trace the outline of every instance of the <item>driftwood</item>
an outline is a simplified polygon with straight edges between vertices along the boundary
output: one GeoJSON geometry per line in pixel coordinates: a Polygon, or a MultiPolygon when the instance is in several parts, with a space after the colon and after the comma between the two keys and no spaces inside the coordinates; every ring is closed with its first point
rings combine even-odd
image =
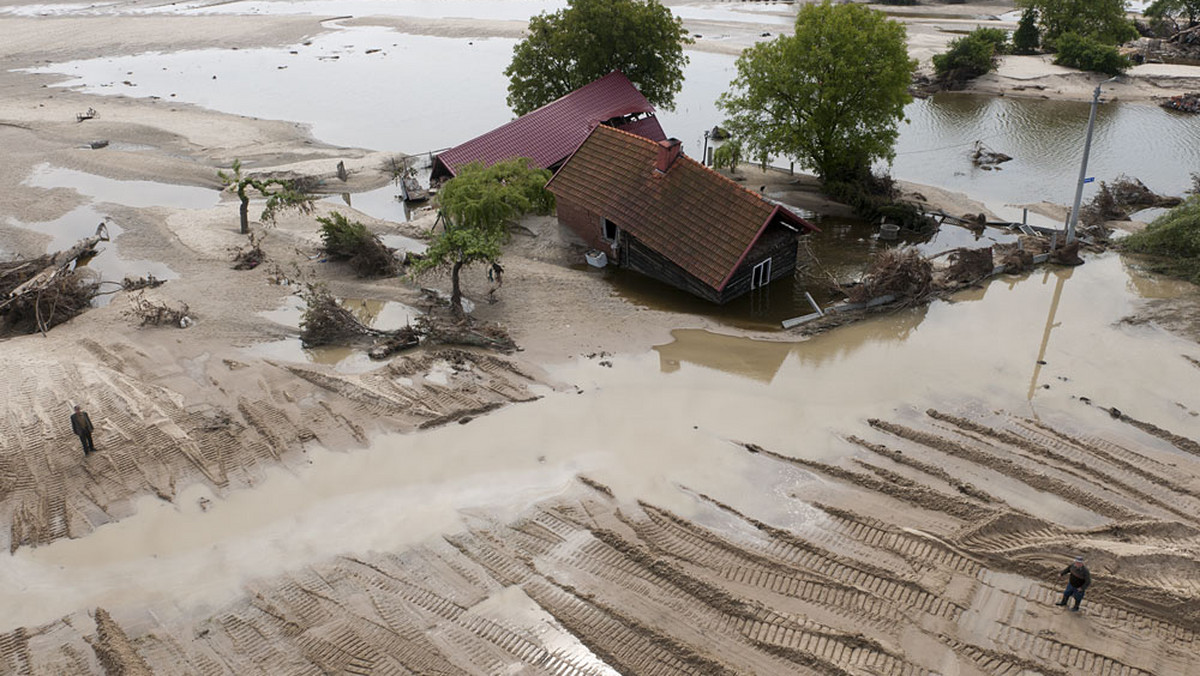
{"type": "Polygon", "coordinates": [[[1014,159],[1006,154],[994,151],[986,146],[981,140],[976,140],[971,156],[972,162],[978,167],[989,170],[994,168],[1002,163],[1014,159]]]}
{"type": "Polygon", "coordinates": [[[6,324],[10,327],[32,318],[35,328],[44,334],[49,328],[74,316],[87,306],[96,289],[97,284],[81,273],[74,272],[71,268],[79,259],[95,254],[95,248],[101,241],[110,241],[106,224],[100,223],[93,236],[82,239],[70,248],[51,255],[7,265],[0,269],[0,313],[5,314],[6,324]]]}
{"type": "MultiPolygon", "coordinates": [[[[102,241],[109,241],[109,235],[105,223],[99,223],[95,235],[80,240],[71,248],[52,255],[49,264],[40,272],[26,282],[18,286],[9,293],[6,301],[10,302],[17,297],[49,287],[55,278],[62,274],[79,258],[94,251],[97,244],[102,241]]],[[[5,306],[0,303],[0,309],[5,306]]]]}

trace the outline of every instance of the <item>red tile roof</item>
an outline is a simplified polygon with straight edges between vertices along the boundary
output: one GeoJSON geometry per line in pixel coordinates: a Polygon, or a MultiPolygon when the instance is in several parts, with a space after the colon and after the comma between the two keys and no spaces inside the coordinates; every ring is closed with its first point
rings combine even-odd
{"type": "Polygon", "coordinates": [[[777,218],[800,229],[816,229],[813,225],[682,154],[662,173],[654,168],[661,147],[659,143],[608,127],[597,126],[546,186],[560,200],[576,204],[609,219],[634,237],[720,292],[768,224],[777,218]]]}
{"type": "MultiPolygon", "coordinates": [[[[595,126],[612,118],[641,113],[653,116],[654,108],[621,72],[614,71],[566,95],[502,126],[439,154],[437,158],[453,175],[460,166],[473,162],[480,162],[489,165],[515,157],[531,157],[537,166],[548,168],[571,154],[595,126]]],[[[650,121],[642,119],[629,124],[631,131],[659,140],[666,138],[656,119],[651,116],[650,121]]]]}

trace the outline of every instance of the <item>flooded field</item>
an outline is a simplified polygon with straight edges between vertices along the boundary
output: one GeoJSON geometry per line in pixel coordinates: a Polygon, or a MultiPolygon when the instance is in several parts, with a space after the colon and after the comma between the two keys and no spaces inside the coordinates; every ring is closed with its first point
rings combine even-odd
{"type": "MultiPolygon", "coordinates": [[[[879,673],[936,672],[943,662],[1071,667],[1077,658],[1153,674],[1190,652],[1200,620],[1183,606],[1200,579],[1182,571],[1166,584],[1153,572],[1196,545],[1200,458],[1187,439],[1200,437],[1194,343],[1120,321],[1139,303],[1140,275],[1109,254],[1079,268],[1001,279],[952,299],[859,324],[801,343],[763,342],[700,331],[680,331],[649,354],[613,355],[608,369],[593,358],[557,368],[554,376],[578,388],[426,433],[379,437],[368,450],[348,455],[312,447],[291,471],[265,473],[252,491],[220,497],[201,487],[178,494],[173,504],[143,500],[136,513],[85,538],[18,550],[5,567],[7,627],[41,626],[44,647],[79,641],[74,622],[54,621],[80,605],[104,607],[138,638],[138,652],[155,673],[201,672],[217,654],[240,670],[312,660],[328,665],[452,665],[455,672],[494,673],[495,665],[557,659],[583,673],[639,673],[649,654],[682,662],[672,673],[741,671],[752,664],[763,673],[879,665],[879,673]],[[1081,550],[1107,582],[1086,604],[1088,628],[1063,625],[1053,614],[1055,565],[1081,550]],[[406,634],[420,626],[477,648],[451,651],[406,634]],[[319,645],[287,637],[286,624],[329,636],[319,645]],[[690,625],[650,620],[668,609],[690,625]],[[256,590],[254,601],[236,600],[247,582],[256,590]],[[189,579],[187,601],[175,595],[180,578],[189,579]],[[436,544],[428,539],[441,531],[459,533],[436,544]],[[874,640],[852,638],[870,624],[874,640]],[[1010,618],[995,624],[996,603],[1010,618]]],[[[33,661],[47,665],[50,653],[35,649],[33,661]]]]}
{"type": "MultiPolygon", "coordinates": [[[[62,84],[92,93],[173,99],[227,112],[304,123],[324,142],[420,155],[450,147],[509,121],[503,72],[515,41],[506,38],[462,39],[409,35],[381,27],[345,27],[289,49],[229,50],[151,54],[56,64],[36,69],[73,77],[62,84]],[[427,64],[421,90],[403,87],[363,90],[357,82],[386,80],[398,65],[415,59],[427,64]],[[328,94],[313,100],[306,92],[314,86],[328,94]],[[459,86],[468,71],[470,87],[459,86]]],[[[942,93],[908,105],[891,173],[897,178],[971,194],[1007,219],[1020,220],[1020,210],[1009,206],[1043,201],[1069,203],[1073,196],[1088,113],[1087,103],[942,93]],[[1016,158],[995,171],[982,171],[971,164],[969,154],[976,140],[1016,158]]],[[[1158,193],[1178,195],[1190,184],[1189,172],[1200,171],[1200,127],[1192,118],[1151,105],[1114,102],[1100,108],[1088,173],[1108,182],[1122,175],[1137,177],[1158,193]]],[[[675,109],[658,114],[667,133],[684,141],[685,151],[699,158],[705,146],[704,133],[723,119],[714,102],[735,74],[733,56],[692,51],[675,109]]],[[[1088,200],[1098,182],[1084,192],[1088,200]]]]}

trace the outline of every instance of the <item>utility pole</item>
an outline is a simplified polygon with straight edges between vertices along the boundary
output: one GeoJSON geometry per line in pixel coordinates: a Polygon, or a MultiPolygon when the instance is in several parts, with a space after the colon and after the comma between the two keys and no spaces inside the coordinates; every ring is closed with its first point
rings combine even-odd
{"type": "Polygon", "coordinates": [[[1103,84],[1115,81],[1118,77],[1113,77],[1098,84],[1095,88],[1091,105],[1082,160],[1073,207],[1070,213],[1066,229],[1065,244],[1069,244],[1076,239],[1075,233],[1081,202],[1083,187],[1086,180],[1087,165],[1093,136],[1093,130],[1103,84]]]}

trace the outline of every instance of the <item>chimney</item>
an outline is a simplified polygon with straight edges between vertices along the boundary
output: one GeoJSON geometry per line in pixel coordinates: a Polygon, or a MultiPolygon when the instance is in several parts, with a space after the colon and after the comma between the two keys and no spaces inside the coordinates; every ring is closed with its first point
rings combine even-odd
{"type": "Polygon", "coordinates": [[[667,171],[681,152],[681,142],[675,138],[668,138],[670,139],[658,142],[659,147],[655,167],[656,171],[663,173],[667,171]]]}

